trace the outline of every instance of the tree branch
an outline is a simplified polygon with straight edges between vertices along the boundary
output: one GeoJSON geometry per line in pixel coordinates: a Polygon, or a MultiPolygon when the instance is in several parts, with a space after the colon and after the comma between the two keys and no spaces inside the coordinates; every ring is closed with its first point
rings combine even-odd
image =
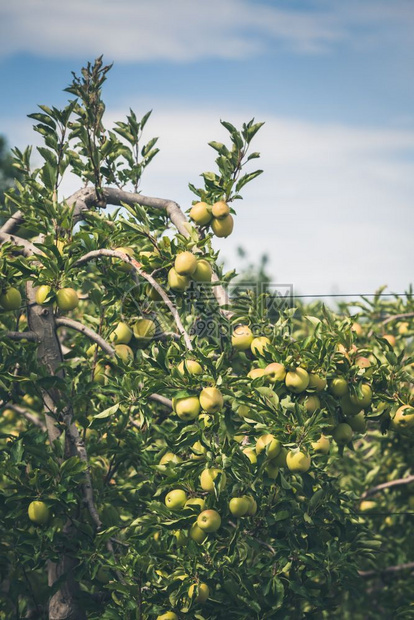
{"type": "Polygon", "coordinates": [[[35,332],[31,331],[23,332],[7,331],[4,335],[5,337],[10,339],[13,340],[26,340],[32,342],[37,342],[38,338],[35,332]]]}
{"type": "Polygon", "coordinates": [[[172,401],[169,399],[163,396],[154,393],[149,396],[149,399],[158,402],[163,405],[171,409],[173,408],[172,405],[172,401]]]}
{"type": "Polygon", "coordinates": [[[25,409],[19,406],[9,402],[6,407],[14,411],[19,415],[23,417],[36,426],[40,428],[44,432],[47,430],[45,425],[40,419],[29,412],[25,409]]]}
{"type": "Polygon", "coordinates": [[[136,273],[146,279],[159,294],[169,309],[174,319],[179,331],[183,337],[188,350],[194,350],[189,336],[182,323],[178,312],[168,296],[163,289],[153,277],[142,270],[140,263],[123,252],[118,250],[102,249],[89,252],[79,259],[73,264],[73,267],[80,266],[90,261],[103,256],[118,258],[128,264],[132,266],[136,273]]]}
{"type": "Polygon", "coordinates": [[[57,327],[64,326],[77,331],[86,335],[90,339],[96,343],[102,350],[110,356],[113,357],[115,356],[115,349],[108,343],[96,332],[90,328],[77,321],[70,318],[64,317],[57,317],[55,320],[57,327]]]}
{"type": "Polygon", "coordinates": [[[391,316],[386,318],[382,323],[384,325],[392,321],[404,318],[409,318],[414,317],[414,312],[410,312],[408,313],[404,313],[391,316]]]}
{"type": "Polygon", "coordinates": [[[0,231],[0,243],[8,242],[15,246],[22,247],[23,249],[22,253],[28,257],[41,253],[41,250],[29,241],[20,237],[4,232],[0,231]]]}
{"type": "Polygon", "coordinates": [[[14,229],[18,227],[24,220],[24,218],[23,213],[19,210],[18,210],[6,221],[0,229],[1,234],[2,233],[12,233],[14,229]]]}
{"type": "Polygon", "coordinates": [[[405,478],[395,480],[378,485],[369,489],[362,494],[360,499],[362,500],[380,491],[384,490],[388,488],[405,485],[414,482],[414,475],[411,475],[405,478]]]}
{"type": "Polygon", "coordinates": [[[384,569],[379,569],[368,571],[358,571],[359,576],[363,578],[370,578],[378,576],[382,577],[384,575],[389,574],[393,574],[398,573],[405,570],[414,570],[414,561],[409,563],[402,564],[400,565],[390,566],[384,569]]]}

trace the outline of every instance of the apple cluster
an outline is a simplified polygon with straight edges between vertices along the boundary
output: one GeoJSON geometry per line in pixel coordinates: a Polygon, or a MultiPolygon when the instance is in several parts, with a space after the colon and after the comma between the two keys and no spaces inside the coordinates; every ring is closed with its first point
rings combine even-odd
{"type": "Polygon", "coordinates": [[[189,213],[191,220],[199,226],[204,227],[210,226],[214,234],[220,238],[227,237],[232,233],[234,225],[234,220],[230,212],[230,208],[226,202],[221,200],[211,205],[205,202],[199,202],[193,205],[189,213]]]}

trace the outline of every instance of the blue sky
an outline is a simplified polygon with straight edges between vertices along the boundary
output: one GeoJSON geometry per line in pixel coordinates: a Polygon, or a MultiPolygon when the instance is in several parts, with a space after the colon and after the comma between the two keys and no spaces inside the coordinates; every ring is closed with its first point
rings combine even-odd
{"type": "Polygon", "coordinates": [[[3,87],[0,99],[0,132],[19,147],[38,140],[25,116],[36,109],[38,103],[61,105],[68,97],[62,90],[83,64],[104,52],[106,62],[115,62],[104,91],[109,124],[126,113],[130,105],[139,114],[154,109],[147,136],[158,135],[162,151],[143,180],[142,192],[172,198],[187,208],[193,200],[186,183],[197,183],[199,172],[214,168],[214,154],[206,142],[225,138],[218,120],[223,118],[239,125],[252,117],[267,122],[257,138],[255,149],[260,150],[265,174],[246,188],[243,202],[236,203],[237,217],[233,236],[216,243],[230,267],[236,262],[236,247],[242,245],[254,261],[265,251],[270,255],[269,269],[277,282],[292,283],[296,292],[315,294],[330,292],[369,292],[386,283],[392,291],[404,291],[412,280],[414,205],[414,2],[410,0],[267,0],[116,0],[73,0],[65,5],[47,0],[16,0],[12,3],[0,3],[0,76],[3,87]]]}

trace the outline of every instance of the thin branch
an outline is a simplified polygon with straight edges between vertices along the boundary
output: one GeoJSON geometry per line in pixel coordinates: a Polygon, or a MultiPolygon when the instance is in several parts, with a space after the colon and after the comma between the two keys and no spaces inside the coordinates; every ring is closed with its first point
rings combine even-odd
{"type": "Polygon", "coordinates": [[[26,340],[32,342],[37,342],[38,340],[36,333],[32,331],[23,332],[7,331],[4,335],[5,337],[10,339],[13,340],[26,340]]]}
{"type": "Polygon", "coordinates": [[[40,419],[29,412],[25,409],[19,406],[9,402],[6,407],[14,411],[19,415],[23,417],[36,426],[40,428],[44,432],[47,430],[45,425],[40,419]]]}
{"type": "Polygon", "coordinates": [[[119,259],[132,266],[136,273],[148,281],[161,297],[169,309],[174,319],[179,331],[183,337],[188,350],[194,350],[189,336],[182,323],[178,312],[168,296],[160,285],[153,277],[142,270],[140,263],[123,252],[117,250],[101,249],[89,252],[76,261],[73,265],[73,267],[80,266],[90,261],[103,256],[114,257],[119,259]]]}
{"type": "Polygon", "coordinates": [[[65,317],[57,317],[55,320],[57,326],[64,326],[82,333],[97,344],[102,350],[106,352],[109,356],[114,357],[115,355],[115,349],[108,343],[96,332],[90,328],[75,320],[65,317]]]}
{"type": "Polygon", "coordinates": [[[373,495],[379,491],[385,490],[385,489],[408,484],[414,482],[414,475],[411,475],[405,478],[395,480],[378,485],[369,489],[362,494],[360,499],[362,500],[368,497],[373,495]]]}
{"type": "Polygon", "coordinates": [[[402,564],[400,565],[390,566],[384,569],[379,569],[367,571],[358,571],[359,576],[363,578],[370,578],[379,576],[382,577],[383,575],[399,573],[399,572],[407,570],[414,570],[414,561],[409,563],[402,564]]]}
{"type": "Polygon", "coordinates": [[[388,317],[384,320],[382,322],[383,326],[384,325],[392,321],[404,318],[409,318],[414,317],[414,312],[408,312],[410,313],[405,313],[399,314],[392,316],[388,317]]]}
{"type": "Polygon", "coordinates": [[[172,400],[169,399],[165,397],[155,393],[154,393],[149,396],[149,399],[158,402],[163,405],[171,409],[173,408],[172,404],[172,400]]]}

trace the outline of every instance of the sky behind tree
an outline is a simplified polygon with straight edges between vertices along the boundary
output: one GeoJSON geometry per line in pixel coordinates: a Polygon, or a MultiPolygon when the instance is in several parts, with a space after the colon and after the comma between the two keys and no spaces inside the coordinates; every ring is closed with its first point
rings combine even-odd
{"type": "MultiPolygon", "coordinates": [[[[413,251],[414,139],[414,3],[410,0],[283,0],[211,0],[207,3],[196,0],[73,0],[66,4],[42,0],[18,0],[0,5],[0,76],[3,87],[0,102],[0,133],[5,134],[12,146],[39,142],[26,115],[36,110],[37,104],[64,105],[69,95],[62,90],[71,81],[71,73],[100,54],[114,65],[104,89],[109,124],[126,114],[130,106],[140,115],[153,108],[146,136],[159,135],[161,151],[142,180],[142,193],[174,198],[187,210],[193,198],[186,183],[198,184],[201,171],[214,169],[214,152],[206,142],[226,138],[219,119],[239,125],[253,117],[266,123],[253,146],[263,154],[259,164],[266,172],[244,190],[244,200],[236,202],[237,218],[232,236],[217,243],[229,265],[234,265],[236,248],[242,245],[255,260],[265,251],[270,257],[269,269],[276,281],[293,284],[295,291],[307,294],[333,292],[371,292],[384,283],[393,291],[402,292],[412,280],[413,251]]],[[[72,192],[71,180],[64,189],[72,192]]]]}

